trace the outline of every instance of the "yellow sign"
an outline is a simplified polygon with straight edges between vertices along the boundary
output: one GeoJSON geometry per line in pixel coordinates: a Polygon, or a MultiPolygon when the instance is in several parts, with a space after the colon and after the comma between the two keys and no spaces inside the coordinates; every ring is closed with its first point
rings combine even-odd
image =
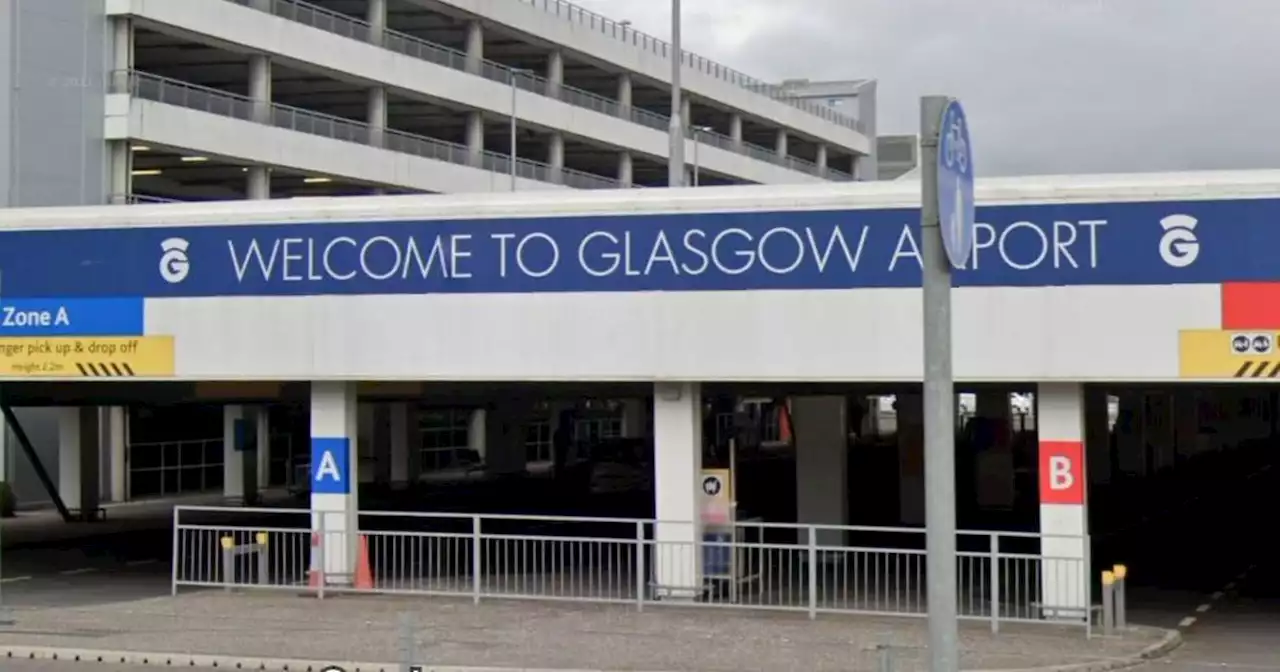
{"type": "Polygon", "coordinates": [[[173,336],[146,336],[142,337],[28,337],[0,338],[0,376],[35,377],[121,377],[173,376],[175,371],[173,336]]]}
{"type": "Polygon", "coordinates": [[[1280,332],[1269,331],[1184,330],[1179,333],[1179,375],[1183,378],[1208,379],[1247,379],[1270,380],[1280,377],[1280,346],[1276,343],[1280,336],[1280,332]]]}

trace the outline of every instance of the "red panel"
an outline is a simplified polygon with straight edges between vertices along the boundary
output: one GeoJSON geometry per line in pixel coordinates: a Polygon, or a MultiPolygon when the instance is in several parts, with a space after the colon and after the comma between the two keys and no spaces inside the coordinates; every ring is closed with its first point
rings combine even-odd
{"type": "Polygon", "coordinates": [[[1257,329],[1280,329],[1280,283],[1272,282],[1261,282],[1257,283],[1222,283],[1222,328],[1228,330],[1257,329]]]}
{"type": "Polygon", "coordinates": [[[1083,505],[1085,493],[1085,469],[1083,443],[1078,441],[1041,441],[1039,444],[1040,504],[1070,504],[1083,505]]]}

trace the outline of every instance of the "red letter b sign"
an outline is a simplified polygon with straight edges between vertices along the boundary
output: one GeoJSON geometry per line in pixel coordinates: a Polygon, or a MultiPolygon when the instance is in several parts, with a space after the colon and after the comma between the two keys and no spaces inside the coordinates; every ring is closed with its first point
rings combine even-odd
{"type": "Polygon", "coordinates": [[[1080,505],[1084,504],[1085,478],[1082,443],[1071,441],[1041,441],[1039,445],[1040,459],[1040,504],[1069,504],[1080,505]]]}

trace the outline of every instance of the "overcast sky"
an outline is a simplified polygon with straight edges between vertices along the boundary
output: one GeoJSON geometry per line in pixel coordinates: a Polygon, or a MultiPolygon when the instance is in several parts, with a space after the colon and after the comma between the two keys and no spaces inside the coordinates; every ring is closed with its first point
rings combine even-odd
{"type": "MultiPolygon", "coordinates": [[[[1280,0],[684,0],[685,48],[765,80],[876,78],[880,84],[880,133],[914,132],[918,126],[918,96],[932,92],[960,97],[969,113],[979,171],[988,175],[1236,168],[1280,168],[1280,0]]],[[[669,0],[575,0],[579,4],[664,39],[669,36],[669,0]]]]}

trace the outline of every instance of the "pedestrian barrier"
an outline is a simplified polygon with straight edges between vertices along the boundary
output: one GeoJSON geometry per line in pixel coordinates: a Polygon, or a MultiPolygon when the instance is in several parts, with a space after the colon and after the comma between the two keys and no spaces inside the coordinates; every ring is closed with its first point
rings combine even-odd
{"type": "MultiPolygon", "coordinates": [[[[470,600],[511,599],[633,604],[638,610],[653,605],[807,612],[811,618],[831,613],[924,617],[927,613],[925,533],[922,529],[737,522],[737,534],[703,536],[694,523],[631,519],[399,512],[361,512],[355,531],[305,509],[236,508],[175,506],[172,588],[240,587],[324,595],[351,592],[457,597],[470,600]],[[261,533],[263,542],[252,545],[256,572],[236,571],[236,564],[218,560],[218,539],[253,539],[261,533]],[[751,578],[733,591],[715,583],[714,563],[731,556],[740,574],[751,578]]],[[[1088,539],[1027,533],[961,531],[957,536],[958,607],[961,618],[988,621],[993,631],[1008,622],[1071,624],[1091,628],[1088,539]],[[1045,548],[1085,548],[1083,556],[1053,556],[1045,548]]]]}

